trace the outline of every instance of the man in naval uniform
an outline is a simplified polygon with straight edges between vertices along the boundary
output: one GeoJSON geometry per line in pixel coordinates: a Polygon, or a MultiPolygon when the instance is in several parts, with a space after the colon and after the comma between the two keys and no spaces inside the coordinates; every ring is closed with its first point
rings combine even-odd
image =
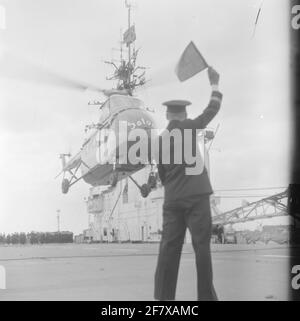
{"type": "MultiPolygon", "coordinates": [[[[184,164],[164,164],[160,162],[158,165],[158,171],[160,179],[164,187],[164,191],[165,195],[163,209],[163,227],[158,259],[155,275],[155,290],[154,297],[158,300],[174,300],[175,296],[179,265],[181,253],[187,227],[190,231],[196,259],[198,300],[217,300],[217,296],[213,284],[213,278],[210,245],[212,222],[211,223],[210,196],[213,192],[206,168],[198,175],[187,175],[185,170],[188,165],[184,164]]],[[[192,129],[194,144],[196,141],[196,130],[205,128],[218,112],[221,104],[222,96],[218,89],[219,79],[219,75],[212,67],[208,67],[208,75],[212,90],[210,101],[207,108],[199,116],[194,119],[187,119],[186,106],[191,103],[187,101],[170,101],[163,104],[167,106],[167,119],[169,123],[166,130],[179,129],[183,132],[184,129],[192,129]]]]}

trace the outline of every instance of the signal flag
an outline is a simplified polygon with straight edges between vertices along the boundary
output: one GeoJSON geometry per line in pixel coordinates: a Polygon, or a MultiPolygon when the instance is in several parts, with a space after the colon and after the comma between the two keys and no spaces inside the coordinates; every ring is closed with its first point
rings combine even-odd
{"type": "Polygon", "coordinates": [[[135,27],[133,24],[123,35],[123,42],[126,43],[127,46],[129,46],[129,44],[133,43],[136,39],[135,27]]]}
{"type": "Polygon", "coordinates": [[[203,57],[200,52],[192,41],[191,41],[184,51],[180,58],[180,59],[176,67],[175,72],[179,80],[182,82],[192,77],[196,74],[200,72],[208,67],[208,65],[203,57]]]}

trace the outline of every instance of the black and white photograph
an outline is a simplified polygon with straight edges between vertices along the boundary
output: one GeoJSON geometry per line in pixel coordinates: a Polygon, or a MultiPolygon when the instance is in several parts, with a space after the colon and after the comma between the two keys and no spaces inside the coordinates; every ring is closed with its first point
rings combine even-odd
{"type": "MultiPolygon", "coordinates": [[[[296,69],[299,58],[296,38],[300,30],[300,6],[294,1],[278,0],[0,0],[0,301],[105,301],[111,303],[98,309],[99,317],[116,316],[131,318],[142,312],[129,308],[121,311],[113,304],[118,301],[222,301],[290,301],[300,298],[300,261],[296,254],[300,241],[300,171],[296,145],[296,135],[299,101],[296,95],[298,75],[296,69]]],[[[149,308],[148,315],[172,314],[170,309],[165,311],[149,308]]],[[[198,312],[192,309],[182,310],[175,305],[177,315],[198,312]]]]}

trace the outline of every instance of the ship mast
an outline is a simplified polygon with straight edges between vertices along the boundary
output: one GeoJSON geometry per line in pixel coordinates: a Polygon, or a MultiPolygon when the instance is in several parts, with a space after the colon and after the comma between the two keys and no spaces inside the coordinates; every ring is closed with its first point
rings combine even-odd
{"type": "Polygon", "coordinates": [[[115,90],[111,91],[114,93],[117,92],[124,94],[132,95],[132,94],[136,87],[144,85],[146,81],[145,78],[145,67],[136,66],[136,62],[138,50],[132,49],[132,44],[136,41],[135,26],[131,24],[131,12],[132,6],[128,0],[125,0],[125,7],[127,8],[128,16],[127,18],[128,22],[128,27],[123,35],[123,39],[121,39],[121,56],[120,65],[118,66],[112,61],[105,63],[111,64],[115,69],[114,74],[106,80],[118,80],[116,91],[115,90]],[[128,53],[128,60],[123,59],[123,51],[122,44],[125,43],[127,47],[128,53]]]}
{"type": "MultiPolygon", "coordinates": [[[[125,5],[128,10],[128,30],[130,30],[131,26],[131,4],[127,2],[129,1],[127,0],[125,0],[125,5]]],[[[132,62],[131,61],[131,41],[128,45],[128,63],[132,62]]],[[[131,80],[131,74],[129,74],[129,83],[131,80]]]]}

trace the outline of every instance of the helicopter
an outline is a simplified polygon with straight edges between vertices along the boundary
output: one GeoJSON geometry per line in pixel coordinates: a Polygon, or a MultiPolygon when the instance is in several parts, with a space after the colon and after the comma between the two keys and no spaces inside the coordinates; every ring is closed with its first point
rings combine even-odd
{"type": "Polygon", "coordinates": [[[151,191],[156,185],[157,176],[154,170],[155,165],[151,159],[141,159],[137,164],[133,164],[129,161],[127,155],[125,162],[121,164],[120,159],[125,159],[121,152],[122,146],[126,146],[125,154],[128,155],[128,149],[132,146],[133,142],[129,142],[127,139],[132,131],[136,129],[145,131],[147,135],[147,141],[154,137],[150,135],[156,127],[154,120],[150,113],[141,100],[133,96],[133,92],[136,88],[145,85],[145,68],[140,66],[136,66],[138,51],[134,48],[131,53],[131,47],[136,38],[134,25],[130,25],[130,18],[131,6],[126,0],[125,4],[128,9],[128,30],[124,33],[123,42],[127,45],[128,58],[127,62],[123,57],[122,40],[120,49],[121,55],[120,64],[118,67],[114,62],[104,61],[104,62],[113,66],[115,70],[112,76],[105,79],[117,81],[116,89],[106,90],[100,90],[107,98],[104,103],[96,102],[88,104],[96,105],[100,105],[101,115],[98,123],[85,126],[87,130],[94,130],[90,137],[84,142],[79,152],[73,157],[69,154],[60,154],[62,165],[62,171],[58,176],[63,174],[62,187],[62,192],[65,194],[69,191],[70,187],[82,179],[87,183],[93,186],[109,185],[114,187],[119,180],[129,177],[137,186],[140,190],[142,196],[147,197],[151,191]],[[151,166],[151,170],[147,183],[140,185],[130,176],[145,167],[148,162],[151,166]],[[127,124],[121,133],[120,128],[121,123],[127,124]],[[77,175],[81,169],[81,176],[77,175]]]}
{"type": "Polygon", "coordinates": [[[156,184],[157,177],[155,165],[152,159],[140,159],[138,163],[131,163],[127,158],[125,162],[120,162],[124,157],[124,145],[128,150],[135,143],[126,139],[135,130],[142,130],[149,136],[145,139],[150,140],[156,125],[149,108],[145,107],[144,103],[134,95],[135,90],[146,84],[145,73],[146,68],[137,65],[137,57],[140,49],[135,50],[135,25],[130,22],[132,5],[125,0],[125,5],[128,10],[128,28],[124,33],[120,43],[120,59],[117,64],[114,60],[103,62],[110,65],[114,68],[112,76],[105,78],[116,82],[112,89],[104,89],[92,84],[73,79],[47,69],[31,59],[27,59],[13,52],[5,47],[0,54],[0,77],[11,78],[33,83],[44,84],[79,91],[91,91],[105,95],[105,102],[94,101],[88,103],[99,107],[100,115],[98,122],[85,126],[85,132],[92,132],[84,141],[79,151],[74,155],[67,153],[60,154],[62,169],[56,178],[62,175],[61,189],[63,194],[68,193],[69,189],[81,179],[92,186],[115,186],[121,180],[128,177],[135,183],[140,190],[143,197],[147,197],[156,184]],[[130,176],[148,165],[152,166],[148,180],[145,184],[141,185],[130,176]],[[126,123],[127,127],[120,133],[120,123],[126,123]]]}
{"type": "Polygon", "coordinates": [[[154,137],[150,135],[156,127],[153,119],[149,113],[144,107],[143,102],[139,99],[131,96],[113,92],[103,104],[101,108],[103,113],[99,123],[87,126],[95,129],[91,136],[84,142],[79,152],[67,161],[66,159],[71,154],[61,154],[63,179],[62,182],[62,192],[67,193],[70,187],[81,179],[92,186],[107,185],[115,186],[119,180],[129,177],[133,180],[140,190],[143,197],[147,197],[151,190],[156,184],[155,171],[151,171],[148,182],[141,186],[130,176],[146,166],[148,160],[144,159],[140,159],[138,164],[132,164],[129,160],[122,163],[118,160],[125,158],[121,151],[123,145],[127,149],[122,151],[128,156],[128,150],[134,142],[127,140],[131,132],[136,129],[143,130],[147,133],[149,140],[154,137]],[[126,128],[121,131],[121,123],[125,124],[126,128]],[[81,176],[76,176],[80,168],[81,176]],[[70,178],[65,178],[67,174],[70,178]]]}

